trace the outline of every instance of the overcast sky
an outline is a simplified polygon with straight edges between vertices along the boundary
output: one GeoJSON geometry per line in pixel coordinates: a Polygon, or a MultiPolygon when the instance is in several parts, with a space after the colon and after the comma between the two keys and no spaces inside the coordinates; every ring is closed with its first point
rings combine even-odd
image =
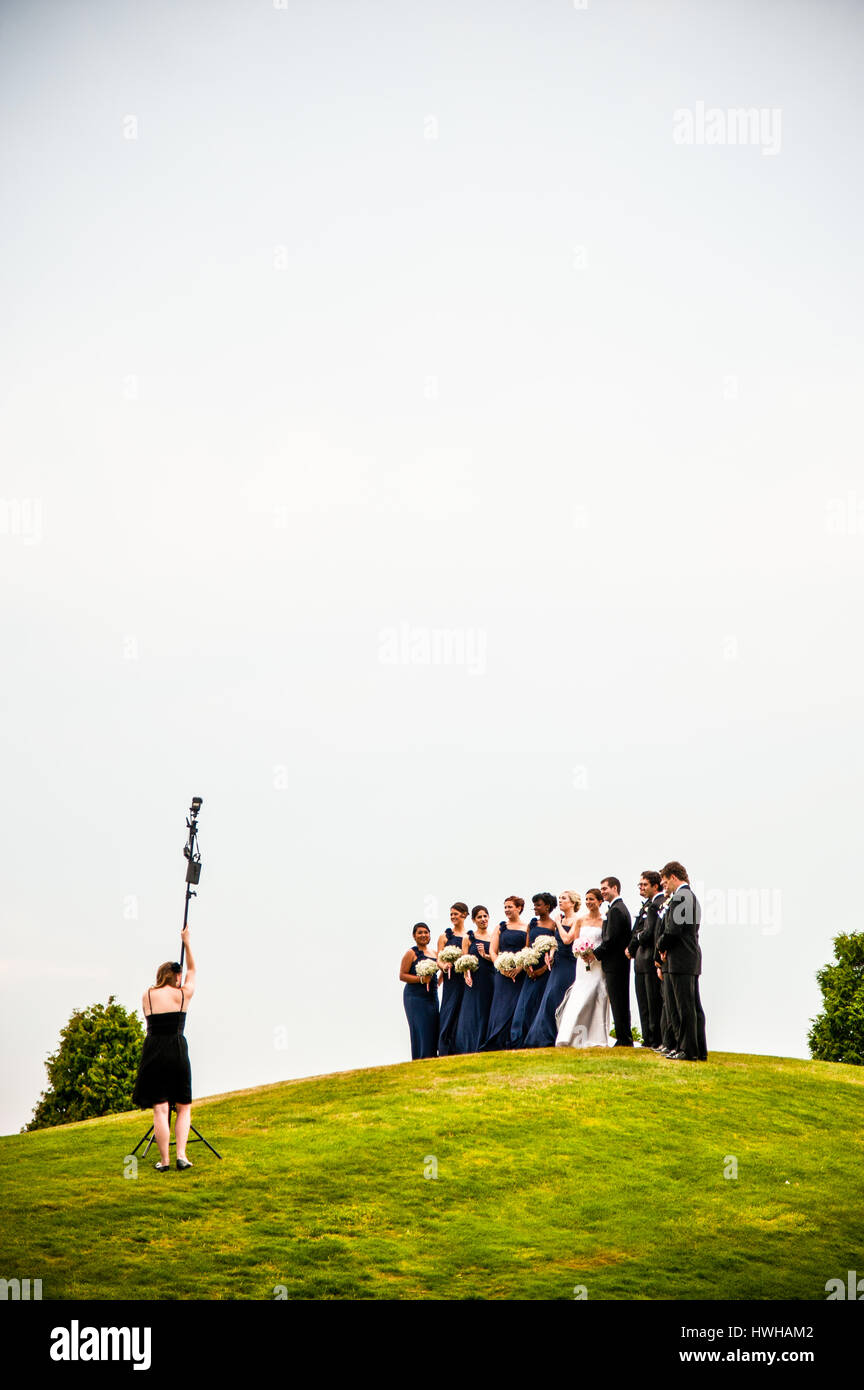
{"type": "Polygon", "coordinates": [[[861,426],[861,7],[854,3],[445,0],[441,3],[238,0],[8,0],[0,12],[2,372],[2,959],[3,1133],[25,1124],[45,1083],[43,1062],[73,1009],[114,996],[135,1008],[158,963],[179,952],[186,808],[200,794],[203,873],[190,918],[201,978],[188,1029],[195,1095],[409,1058],[397,964],[418,918],[442,931],[453,899],[487,903],[498,921],[505,895],[588,888],[616,873],[634,910],[639,871],[679,857],[701,894],[708,1049],[805,1056],[808,1024],[821,1004],[814,976],[838,932],[863,926],[856,902],[861,840],[864,515],[861,426]]]}

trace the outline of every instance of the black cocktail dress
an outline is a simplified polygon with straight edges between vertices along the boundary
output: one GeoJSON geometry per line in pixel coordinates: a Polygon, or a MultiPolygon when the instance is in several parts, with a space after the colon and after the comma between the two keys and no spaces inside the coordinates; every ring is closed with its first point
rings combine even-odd
{"type": "Polygon", "coordinates": [[[172,1105],[191,1104],[191,1072],[187,1044],[184,1033],[186,1014],[182,1007],[184,996],[181,989],[181,1010],[167,1013],[152,1013],[147,1016],[147,1033],[144,1043],[133,1095],[134,1103],[145,1110],[165,1101],[172,1105]]]}

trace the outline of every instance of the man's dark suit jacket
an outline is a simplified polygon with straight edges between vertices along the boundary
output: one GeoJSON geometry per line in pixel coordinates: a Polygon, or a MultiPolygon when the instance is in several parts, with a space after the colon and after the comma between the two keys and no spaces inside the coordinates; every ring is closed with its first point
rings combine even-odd
{"type": "Polygon", "coordinates": [[[652,972],[656,969],[654,962],[655,938],[659,908],[663,900],[663,894],[659,893],[643,904],[634,922],[628,949],[636,972],[640,974],[652,972]]]}
{"type": "Polygon", "coordinates": [[[631,936],[631,915],[623,900],[619,899],[610,905],[604,920],[601,941],[594,949],[594,954],[601,963],[605,973],[609,974],[629,972],[630,962],[625,955],[631,936]]]}
{"type": "Polygon", "coordinates": [[[701,974],[702,957],[698,939],[701,920],[701,908],[689,885],[683,885],[674,893],[660,922],[656,943],[658,952],[666,952],[665,968],[668,973],[697,975],[701,974]]]}

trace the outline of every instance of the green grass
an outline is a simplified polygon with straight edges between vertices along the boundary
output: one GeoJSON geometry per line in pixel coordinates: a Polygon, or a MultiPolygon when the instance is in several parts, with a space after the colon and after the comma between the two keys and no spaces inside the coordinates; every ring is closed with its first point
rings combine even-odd
{"type": "Polygon", "coordinates": [[[2,1277],[42,1278],[45,1299],[271,1299],[280,1284],[291,1299],[492,1298],[570,1299],[581,1284],[590,1299],[825,1299],[825,1282],[860,1266],[864,1249],[864,1067],[718,1053],[706,1064],[667,1063],[650,1052],[616,1050],[551,1050],[447,1058],[284,1083],[209,1099],[194,1106],[193,1121],[224,1155],[221,1163],[198,1144],[190,1147],[194,1170],[157,1175],[155,1147],[130,1179],[124,1158],[150,1122],[142,1112],[0,1139],[0,1201],[3,1210],[2,1277]],[[738,1178],[727,1178],[731,1157],[738,1161],[738,1178]]]}

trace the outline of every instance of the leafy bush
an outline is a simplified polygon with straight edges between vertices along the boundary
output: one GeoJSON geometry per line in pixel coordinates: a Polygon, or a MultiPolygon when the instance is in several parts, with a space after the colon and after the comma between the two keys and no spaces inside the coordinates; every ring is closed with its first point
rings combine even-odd
{"type": "Polygon", "coordinates": [[[856,1065],[864,1065],[864,932],[839,934],[834,940],[835,961],[817,972],[817,980],[823,993],[824,1009],[812,1023],[808,1038],[811,1056],[819,1060],[835,1061],[856,1065]]]}
{"type": "Polygon", "coordinates": [[[144,1035],[140,1019],[115,1002],[113,994],[106,1005],[95,1004],[84,1010],[75,1010],[61,1033],[59,1047],[46,1061],[49,1087],[41,1096],[26,1130],[35,1130],[135,1108],[132,1096],[144,1035]]]}
{"type": "MultiPolygon", "coordinates": [[[[632,1041],[637,1044],[643,1044],[643,1039],[640,1030],[636,1025],[632,1025],[631,1030],[632,1041]]],[[[609,1036],[615,1039],[617,1035],[614,1026],[610,1030],[609,1036]]]]}

